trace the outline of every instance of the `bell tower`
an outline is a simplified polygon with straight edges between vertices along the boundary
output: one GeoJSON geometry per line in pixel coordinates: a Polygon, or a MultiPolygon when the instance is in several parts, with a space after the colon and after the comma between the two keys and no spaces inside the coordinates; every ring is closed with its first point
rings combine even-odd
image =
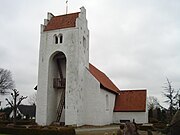
{"type": "Polygon", "coordinates": [[[84,110],[85,106],[82,99],[85,93],[84,89],[84,72],[89,66],[89,31],[87,25],[86,15],[86,11],[84,7],[80,8],[80,12],[56,16],[50,13],[48,13],[47,17],[44,21],[44,23],[41,27],[40,47],[39,52],[38,82],[37,93],[37,101],[36,118],[36,122],[41,125],[48,125],[54,122],[62,122],[66,125],[81,125],[84,121],[83,117],[84,115],[84,110]]]}

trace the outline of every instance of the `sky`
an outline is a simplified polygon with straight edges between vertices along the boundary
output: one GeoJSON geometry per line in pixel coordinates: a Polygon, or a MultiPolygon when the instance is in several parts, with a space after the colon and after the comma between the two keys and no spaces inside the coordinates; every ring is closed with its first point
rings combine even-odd
{"type": "MultiPolygon", "coordinates": [[[[174,0],[108,0],[68,0],[68,13],[79,12],[79,8],[83,6],[86,8],[87,13],[88,27],[90,31],[90,39],[89,43],[90,49],[90,62],[103,72],[117,85],[119,89],[126,89],[147,88],[148,92],[148,96],[154,96],[158,98],[161,104],[165,100],[162,93],[167,77],[172,81],[172,86],[176,89],[180,89],[180,19],[179,15],[180,11],[180,0],[174,0]]],[[[0,68],[11,70],[16,87],[20,92],[21,95],[27,96],[31,95],[35,92],[33,88],[37,84],[38,72],[38,58],[40,38],[40,25],[47,16],[47,12],[51,12],[55,15],[65,14],[66,10],[66,0],[13,0],[0,0],[0,68]]]]}

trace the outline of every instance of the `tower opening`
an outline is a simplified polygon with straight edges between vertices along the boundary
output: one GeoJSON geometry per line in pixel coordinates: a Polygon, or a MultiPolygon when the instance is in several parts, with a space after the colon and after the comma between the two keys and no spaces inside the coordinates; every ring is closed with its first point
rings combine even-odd
{"type": "Polygon", "coordinates": [[[66,81],[66,57],[64,53],[62,52],[56,52],[51,56],[49,64],[49,80],[48,84],[49,86],[49,90],[52,90],[48,92],[51,93],[47,96],[49,96],[49,105],[48,109],[50,116],[51,114],[51,120],[49,121],[54,122],[54,121],[58,122],[63,123],[65,122],[65,99],[66,81]]]}
{"type": "Polygon", "coordinates": [[[63,43],[63,35],[61,34],[59,34],[59,37],[60,43],[63,43]]]}
{"type": "Polygon", "coordinates": [[[58,44],[58,36],[56,35],[54,35],[54,43],[57,44],[58,44]]]}

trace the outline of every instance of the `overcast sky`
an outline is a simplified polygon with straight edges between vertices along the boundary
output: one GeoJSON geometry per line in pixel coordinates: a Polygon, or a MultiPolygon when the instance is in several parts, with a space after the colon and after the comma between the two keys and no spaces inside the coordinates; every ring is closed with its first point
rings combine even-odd
{"type": "MultiPolygon", "coordinates": [[[[180,88],[180,6],[180,0],[69,0],[68,6],[69,4],[68,12],[78,12],[80,7],[84,6],[87,11],[88,26],[90,31],[90,62],[106,74],[120,89],[141,88],[148,88],[148,95],[155,96],[162,102],[163,100],[162,93],[163,89],[162,87],[166,81],[166,76],[170,79],[175,89],[180,88]]],[[[46,17],[48,11],[56,15],[60,15],[65,13],[65,0],[0,0],[0,68],[8,69],[12,72],[16,85],[16,87],[22,95],[31,95],[34,91],[34,87],[37,83],[38,61],[38,56],[40,37],[40,25],[46,17]]]]}

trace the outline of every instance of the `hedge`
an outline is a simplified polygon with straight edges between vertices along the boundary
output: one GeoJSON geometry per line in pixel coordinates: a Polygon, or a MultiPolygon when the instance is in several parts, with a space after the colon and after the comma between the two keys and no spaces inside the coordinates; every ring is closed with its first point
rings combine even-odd
{"type": "Polygon", "coordinates": [[[164,129],[168,126],[165,126],[168,124],[164,123],[154,123],[153,126],[155,128],[160,129],[164,129]]]}
{"type": "Polygon", "coordinates": [[[72,128],[68,128],[64,127],[60,129],[56,130],[54,129],[41,129],[25,128],[27,129],[23,128],[14,128],[0,127],[0,133],[5,134],[20,135],[75,135],[75,130],[72,128]]]}
{"type": "Polygon", "coordinates": [[[152,126],[146,126],[142,125],[137,128],[140,130],[149,131],[147,130],[155,131],[154,127],[152,126]]]}
{"type": "MultiPolygon", "coordinates": [[[[16,125],[35,125],[36,123],[34,121],[26,120],[18,120],[16,123],[16,125]]],[[[0,121],[0,125],[5,125],[13,123],[13,121],[0,121]]]]}

